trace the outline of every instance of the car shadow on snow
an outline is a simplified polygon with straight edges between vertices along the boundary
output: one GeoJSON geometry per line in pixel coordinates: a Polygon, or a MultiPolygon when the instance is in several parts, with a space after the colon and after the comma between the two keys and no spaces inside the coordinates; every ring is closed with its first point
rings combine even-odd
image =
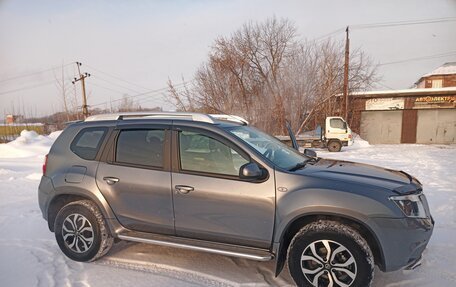
{"type": "MultiPolygon", "coordinates": [[[[118,268],[124,268],[166,276],[180,281],[184,280],[190,283],[195,283],[205,286],[295,286],[287,268],[276,278],[274,274],[274,262],[260,262],[219,255],[174,248],[145,244],[121,241],[113,246],[107,256],[99,260],[99,264],[108,265],[118,268]]],[[[373,287],[396,286],[430,286],[425,283],[423,275],[418,269],[414,271],[400,271],[389,273],[382,273],[376,266],[373,287]]]]}

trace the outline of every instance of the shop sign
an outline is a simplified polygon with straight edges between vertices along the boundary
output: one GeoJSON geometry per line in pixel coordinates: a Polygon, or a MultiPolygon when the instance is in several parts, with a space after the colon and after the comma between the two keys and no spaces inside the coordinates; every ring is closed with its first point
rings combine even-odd
{"type": "Polygon", "coordinates": [[[420,103],[451,103],[455,102],[456,97],[452,96],[427,96],[425,97],[420,97],[415,100],[415,102],[420,103]]]}
{"type": "Polygon", "coordinates": [[[391,110],[404,109],[404,98],[374,98],[372,99],[368,99],[366,102],[366,110],[391,110]]]}

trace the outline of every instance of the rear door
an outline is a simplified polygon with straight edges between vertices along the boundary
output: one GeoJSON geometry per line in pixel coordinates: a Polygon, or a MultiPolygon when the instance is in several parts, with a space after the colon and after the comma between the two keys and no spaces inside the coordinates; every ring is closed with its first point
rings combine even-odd
{"type": "Polygon", "coordinates": [[[105,161],[100,162],[97,173],[97,183],[99,188],[112,208],[117,218],[122,225],[132,230],[166,234],[174,234],[174,224],[171,185],[170,162],[170,151],[169,136],[170,126],[165,124],[149,124],[145,125],[128,125],[120,126],[111,138],[111,145],[108,149],[105,161]]]}
{"type": "Polygon", "coordinates": [[[221,135],[201,129],[186,127],[176,127],[173,138],[173,165],[172,182],[174,189],[174,203],[176,235],[217,242],[264,248],[270,247],[273,233],[275,209],[275,196],[274,173],[270,170],[268,178],[258,182],[243,181],[239,177],[239,170],[241,166],[252,161],[249,155],[221,135]]]}

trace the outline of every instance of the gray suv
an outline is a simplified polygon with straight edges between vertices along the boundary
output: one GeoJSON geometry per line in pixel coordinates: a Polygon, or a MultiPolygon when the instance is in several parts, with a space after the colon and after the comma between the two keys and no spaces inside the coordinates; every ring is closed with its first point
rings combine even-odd
{"type": "Polygon", "coordinates": [[[370,286],[375,264],[383,271],[392,271],[404,268],[412,269],[420,264],[422,254],[432,234],[434,224],[420,181],[406,173],[358,163],[320,158],[311,150],[303,154],[253,127],[240,117],[225,115],[210,115],[194,113],[126,113],[92,116],[83,121],[70,124],[56,140],[46,158],[38,193],[40,208],[63,253],[75,261],[93,261],[107,253],[116,239],[184,248],[261,261],[275,260],[277,276],[287,262],[292,277],[298,286],[370,286]]]}

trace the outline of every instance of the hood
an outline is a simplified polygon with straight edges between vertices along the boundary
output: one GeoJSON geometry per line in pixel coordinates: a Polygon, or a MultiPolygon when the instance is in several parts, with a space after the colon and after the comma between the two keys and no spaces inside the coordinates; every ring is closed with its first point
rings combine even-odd
{"type": "Polygon", "coordinates": [[[317,162],[313,164],[309,164],[303,169],[296,172],[305,175],[336,180],[351,183],[370,185],[388,189],[400,194],[409,194],[421,189],[421,184],[414,178],[408,174],[402,171],[393,170],[371,165],[345,161],[319,158],[317,162]]]}

